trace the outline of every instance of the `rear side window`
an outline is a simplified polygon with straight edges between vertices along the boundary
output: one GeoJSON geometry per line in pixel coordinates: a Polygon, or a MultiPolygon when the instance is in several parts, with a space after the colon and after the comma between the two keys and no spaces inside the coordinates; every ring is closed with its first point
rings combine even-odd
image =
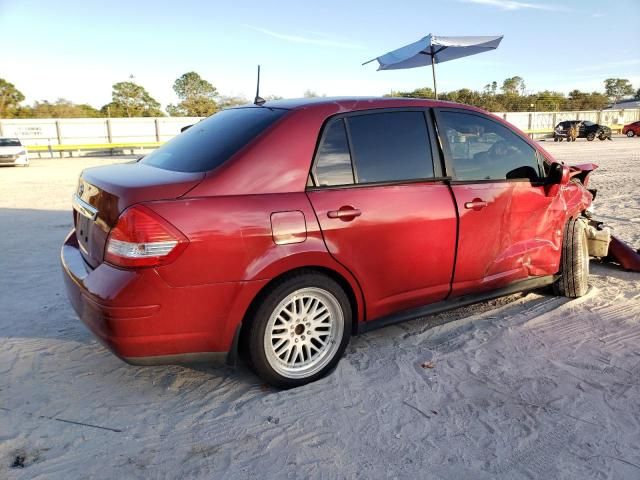
{"type": "Polygon", "coordinates": [[[262,107],[253,107],[224,110],[196,124],[144,158],[141,163],[169,170],[185,172],[203,172],[211,170],[219,166],[285,114],[287,110],[262,107]]]}
{"type": "Polygon", "coordinates": [[[524,179],[536,182],[540,177],[538,158],[534,148],[506,127],[490,119],[478,115],[447,111],[442,111],[440,115],[442,125],[439,125],[441,140],[447,144],[452,158],[456,179],[468,181],[479,180],[509,180],[524,179]]]}
{"type": "Polygon", "coordinates": [[[316,164],[316,174],[319,186],[331,186],[348,185],[354,183],[354,180],[348,141],[345,129],[344,120],[340,118],[333,121],[327,125],[322,141],[318,150],[316,164]]]}
{"type": "Polygon", "coordinates": [[[432,178],[434,173],[430,143],[424,113],[420,111],[401,111],[351,116],[347,118],[356,177],[358,183],[385,182],[432,178]]]}

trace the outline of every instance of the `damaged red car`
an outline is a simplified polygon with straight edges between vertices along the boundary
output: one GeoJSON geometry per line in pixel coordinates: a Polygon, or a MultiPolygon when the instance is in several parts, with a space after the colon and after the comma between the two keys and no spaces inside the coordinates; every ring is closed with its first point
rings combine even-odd
{"type": "Polygon", "coordinates": [[[225,110],[195,125],[138,162],[85,169],[73,200],[75,227],[63,244],[61,255],[68,297],[80,318],[104,345],[128,363],[140,365],[202,361],[235,363],[240,354],[265,381],[286,388],[321,378],[337,364],[352,334],[507,294],[552,286],[557,294],[578,297],[587,292],[590,251],[597,242],[585,215],[594,194],[585,187],[594,165],[569,167],[559,163],[515,127],[480,109],[453,103],[412,99],[333,99],[325,98],[270,102],[225,110]]]}

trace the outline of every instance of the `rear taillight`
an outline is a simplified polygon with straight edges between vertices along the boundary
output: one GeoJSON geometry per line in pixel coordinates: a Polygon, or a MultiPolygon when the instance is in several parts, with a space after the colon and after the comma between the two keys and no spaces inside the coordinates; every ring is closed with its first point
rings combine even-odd
{"type": "Polygon", "coordinates": [[[188,244],[188,239],[177,229],[166,220],[148,208],[138,205],[129,208],[123,212],[110,232],[105,246],[105,261],[114,265],[122,267],[150,267],[168,264],[177,258],[188,244]]]}

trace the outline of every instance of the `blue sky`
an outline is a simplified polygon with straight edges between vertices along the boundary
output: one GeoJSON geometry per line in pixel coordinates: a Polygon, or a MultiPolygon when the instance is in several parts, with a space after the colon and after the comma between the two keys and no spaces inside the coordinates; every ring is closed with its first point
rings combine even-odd
{"type": "Polygon", "coordinates": [[[479,89],[489,82],[520,74],[530,90],[553,89],[565,92],[573,88],[602,90],[602,81],[609,76],[628,78],[640,89],[640,1],[565,0],[561,2],[528,0],[350,1],[346,0],[300,1],[163,1],[0,0],[0,77],[15,83],[30,101],[62,97],[98,107],[110,101],[111,85],[132,76],[164,105],[176,101],[171,85],[180,74],[193,69],[214,84],[222,94],[254,96],[256,64],[262,64],[262,93],[299,98],[307,88],[326,95],[381,95],[393,89],[406,90],[431,85],[431,71],[425,68],[397,71],[377,72],[373,63],[363,67],[361,63],[431,33],[443,35],[505,35],[499,50],[440,65],[438,69],[439,91],[465,87],[479,89]]]}

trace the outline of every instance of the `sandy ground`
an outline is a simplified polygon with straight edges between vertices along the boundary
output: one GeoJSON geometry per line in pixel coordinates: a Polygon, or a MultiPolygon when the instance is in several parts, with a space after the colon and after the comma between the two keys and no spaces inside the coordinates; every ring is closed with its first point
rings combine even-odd
{"type": "MultiPolygon", "coordinates": [[[[70,198],[81,168],[116,160],[87,158],[35,161],[29,169],[0,169],[0,479],[169,478],[510,478],[640,478],[640,275],[592,262],[591,292],[575,302],[538,293],[510,297],[376,331],[354,339],[335,372],[321,381],[288,392],[267,388],[248,370],[127,366],[100,346],[75,316],[65,297],[58,262],[58,248],[71,225],[70,198]],[[24,468],[10,467],[23,456],[24,468]],[[432,361],[433,369],[421,368],[424,361],[432,361]]],[[[640,139],[617,138],[612,142],[544,143],[559,158],[575,163],[592,161],[602,166],[593,176],[593,185],[600,188],[595,212],[614,227],[617,234],[640,247],[640,139]]]]}

